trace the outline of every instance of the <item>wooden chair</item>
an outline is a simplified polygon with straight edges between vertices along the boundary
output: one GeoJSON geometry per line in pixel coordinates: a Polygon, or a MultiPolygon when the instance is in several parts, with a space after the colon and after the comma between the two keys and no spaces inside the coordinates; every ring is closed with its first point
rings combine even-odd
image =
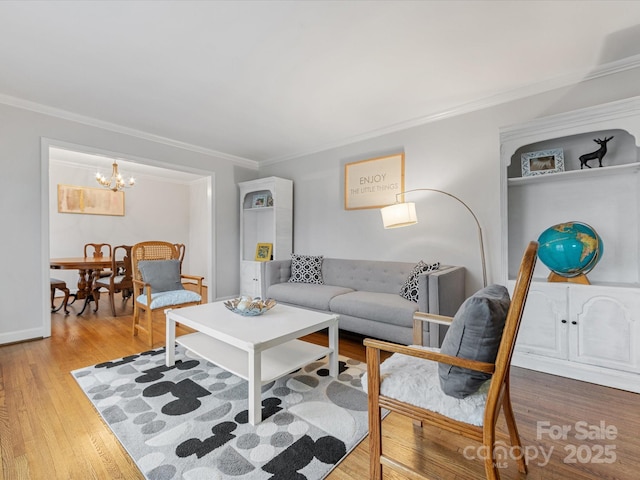
{"type": "Polygon", "coordinates": [[[176,243],[174,245],[178,251],[179,254],[180,266],[182,272],[183,261],[185,256],[186,250],[186,245],[184,244],[176,243]]]}
{"type": "Polygon", "coordinates": [[[134,294],[133,336],[135,336],[141,331],[147,334],[149,345],[153,347],[152,315],[154,311],[169,308],[197,305],[202,303],[202,285],[203,277],[180,273],[180,253],[174,244],[161,241],[148,241],[139,243],[133,246],[131,252],[134,294]],[[195,287],[195,291],[184,289],[182,283],[183,279],[191,282],[195,287]],[[144,325],[140,322],[141,312],[145,312],[145,320],[144,325]]]}
{"type": "Polygon", "coordinates": [[[102,277],[95,279],[93,286],[94,297],[95,301],[95,311],[97,311],[99,305],[100,289],[105,288],[108,290],[112,314],[114,317],[117,316],[114,302],[115,293],[122,292],[123,301],[132,296],[133,290],[133,280],[131,256],[131,246],[124,245],[120,245],[113,248],[111,271],[109,277],[102,277]]]}
{"type": "Polygon", "coordinates": [[[50,278],[51,300],[51,312],[54,313],[64,308],[64,313],[68,315],[69,311],[67,307],[70,294],[70,292],[64,280],[54,278],[50,278]],[[56,307],[54,302],[56,289],[61,290],[64,294],[63,300],[60,306],[56,307]]]}
{"type": "MultiPolygon", "coordinates": [[[[494,362],[478,361],[442,353],[438,350],[419,346],[407,346],[369,339],[365,340],[367,363],[367,385],[369,404],[370,480],[381,480],[383,466],[412,479],[427,479],[427,473],[419,471],[382,453],[381,408],[410,417],[418,425],[427,424],[481,442],[483,447],[476,451],[484,451],[484,463],[486,478],[492,480],[499,479],[495,445],[496,435],[495,427],[500,408],[504,413],[511,443],[514,452],[520,454],[522,449],[510,399],[509,378],[511,359],[537,256],[537,242],[531,242],[527,248],[522,259],[512,298],[508,304],[505,321],[504,309],[501,314],[505,323],[494,362]],[[434,396],[443,401],[466,402],[444,394],[441,388],[439,366],[445,364],[455,367],[444,367],[447,372],[459,367],[464,371],[490,375],[479,391],[469,396],[469,401],[479,402],[475,422],[468,418],[468,412],[460,412],[452,418],[450,409],[445,413],[425,408],[414,405],[416,398],[433,400],[434,396]],[[380,364],[380,351],[393,352],[392,356],[380,364]],[[417,392],[409,392],[414,386],[421,389],[417,392]],[[397,368],[399,362],[404,362],[403,368],[397,368]],[[429,394],[424,393],[428,387],[429,394]]],[[[422,321],[434,321],[441,324],[450,324],[449,335],[454,327],[471,303],[465,302],[451,322],[452,318],[418,312],[414,317],[414,343],[422,345],[422,321]]],[[[516,455],[519,472],[527,474],[526,465],[522,455],[516,455]]],[[[495,317],[496,313],[492,311],[488,316],[495,317]]],[[[447,340],[445,336],[443,350],[447,340]]]]}
{"type": "MultiPolygon", "coordinates": [[[[89,243],[84,245],[84,257],[103,258],[105,255],[111,258],[112,254],[112,248],[110,244],[102,243],[89,243]]],[[[94,272],[94,278],[100,278],[107,277],[111,275],[111,271],[103,269],[98,271],[94,272]]]]}

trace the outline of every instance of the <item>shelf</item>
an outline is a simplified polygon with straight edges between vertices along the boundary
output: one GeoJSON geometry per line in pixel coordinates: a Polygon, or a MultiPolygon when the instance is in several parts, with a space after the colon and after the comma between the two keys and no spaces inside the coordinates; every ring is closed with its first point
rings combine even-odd
{"type": "Polygon", "coordinates": [[[508,186],[520,186],[542,182],[546,183],[560,181],[567,181],[582,178],[587,178],[611,175],[632,174],[640,171],[640,162],[629,163],[629,164],[605,167],[596,167],[589,169],[567,171],[558,173],[539,175],[524,177],[516,177],[508,179],[508,186]]]}
{"type": "Polygon", "coordinates": [[[249,211],[271,211],[275,208],[272,206],[268,206],[266,207],[251,207],[242,209],[246,212],[249,211]]]}

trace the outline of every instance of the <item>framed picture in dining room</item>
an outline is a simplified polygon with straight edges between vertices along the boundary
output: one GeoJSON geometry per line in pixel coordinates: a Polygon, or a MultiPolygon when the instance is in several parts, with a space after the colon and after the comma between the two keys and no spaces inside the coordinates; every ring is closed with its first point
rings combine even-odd
{"type": "Polygon", "coordinates": [[[563,172],[564,170],[564,157],[562,149],[551,149],[539,151],[524,153],[521,156],[521,168],[523,177],[542,175],[563,172]]]}
{"type": "Polygon", "coordinates": [[[98,215],[125,216],[125,199],[123,190],[115,192],[108,189],[58,184],[58,213],[85,214],[98,215]]]}

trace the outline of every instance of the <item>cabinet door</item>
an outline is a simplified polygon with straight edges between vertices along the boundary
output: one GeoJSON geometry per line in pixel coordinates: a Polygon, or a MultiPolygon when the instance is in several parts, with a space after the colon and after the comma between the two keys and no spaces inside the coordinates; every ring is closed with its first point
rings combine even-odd
{"type": "Polygon", "coordinates": [[[611,288],[591,286],[572,288],[570,295],[570,306],[571,320],[569,338],[570,360],[581,363],[640,373],[638,358],[639,352],[640,293],[635,289],[611,288]]]}
{"type": "Polygon", "coordinates": [[[260,266],[261,262],[249,261],[240,261],[240,294],[253,297],[261,297],[260,266]]]}
{"type": "Polygon", "coordinates": [[[531,353],[551,357],[566,359],[568,354],[567,349],[567,288],[556,284],[532,283],[530,288],[517,339],[516,350],[523,353],[531,353]]]}

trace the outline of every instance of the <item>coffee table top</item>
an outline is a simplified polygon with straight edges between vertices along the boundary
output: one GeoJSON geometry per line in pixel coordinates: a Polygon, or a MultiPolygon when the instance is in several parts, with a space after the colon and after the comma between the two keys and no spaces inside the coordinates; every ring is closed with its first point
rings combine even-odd
{"type": "Polygon", "coordinates": [[[222,301],[176,309],[167,310],[168,318],[217,339],[246,351],[253,350],[263,350],[282,343],[290,339],[294,339],[316,331],[337,322],[338,315],[313,311],[287,305],[277,304],[271,309],[259,316],[242,316],[227,309],[222,301]]]}

